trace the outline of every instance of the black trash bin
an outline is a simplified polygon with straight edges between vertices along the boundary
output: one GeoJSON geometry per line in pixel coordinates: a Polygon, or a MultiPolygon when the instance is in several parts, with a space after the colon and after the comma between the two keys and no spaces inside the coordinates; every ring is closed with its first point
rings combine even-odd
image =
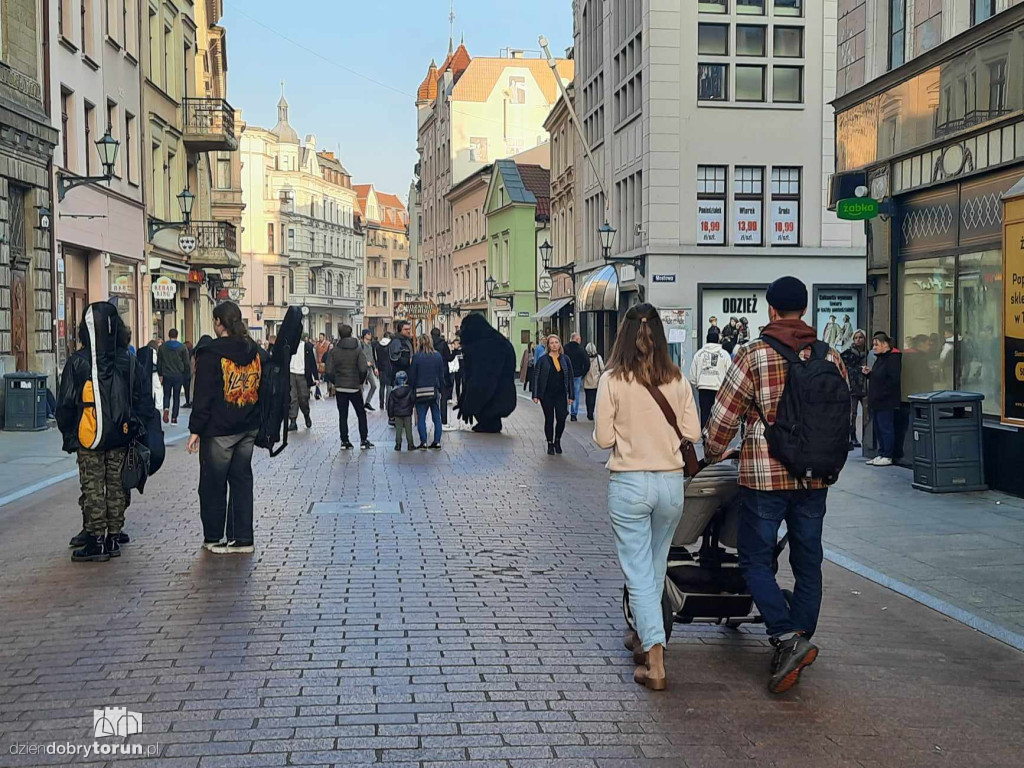
{"type": "Polygon", "coordinates": [[[47,374],[28,372],[4,374],[5,402],[4,414],[5,418],[4,428],[9,431],[39,431],[47,429],[47,374]]]}
{"type": "Polygon", "coordinates": [[[913,465],[914,473],[913,487],[933,493],[942,493],[985,490],[982,443],[982,394],[957,391],[939,391],[909,396],[912,413],[911,423],[914,451],[913,465]]]}

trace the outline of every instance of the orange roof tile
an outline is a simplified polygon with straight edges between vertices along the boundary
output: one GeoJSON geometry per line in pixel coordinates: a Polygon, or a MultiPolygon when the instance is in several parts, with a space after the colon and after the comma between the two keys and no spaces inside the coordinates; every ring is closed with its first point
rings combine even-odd
{"type": "Polygon", "coordinates": [[[438,72],[434,61],[432,60],[428,68],[427,74],[417,90],[417,100],[421,101],[434,99],[436,97],[437,89],[438,72]]]}
{"type": "MultiPolygon", "coordinates": [[[[504,71],[509,68],[526,69],[530,71],[540,87],[548,103],[554,103],[559,94],[559,88],[545,59],[525,59],[479,57],[471,61],[454,89],[452,100],[480,102],[486,101],[490,96],[504,71]]],[[[574,73],[574,60],[561,59],[556,62],[557,69],[563,80],[572,81],[574,73]]]]}

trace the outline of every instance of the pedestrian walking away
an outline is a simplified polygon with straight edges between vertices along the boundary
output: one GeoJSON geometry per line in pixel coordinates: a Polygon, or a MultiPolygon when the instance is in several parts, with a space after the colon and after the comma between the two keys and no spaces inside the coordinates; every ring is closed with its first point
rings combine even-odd
{"type": "Polygon", "coordinates": [[[431,333],[431,341],[436,352],[441,355],[444,366],[444,382],[439,396],[442,431],[450,431],[448,419],[448,403],[451,398],[453,390],[453,378],[449,368],[450,363],[454,360],[454,354],[438,328],[432,328],[431,333]]]}
{"type": "Polygon", "coordinates": [[[403,434],[406,439],[406,449],[410,451],[417,449],[413,436],[413,414],[416,408],[415,391],[409,386],[408,374],[401,370],[396,376],[395,385],[391,390],[388,396],[387,407],[387,416],[395,422],[395,451],[401,451],[403,434]]]}
{"type": "Polygon", "coordinates": [[[588,360],[588,366],[583,382],[588,420],[594,421],[597,394],[600,378],[606,367],[604,360],[598,353],[596,346],[592,343],[588,343],[586,349],[588,360]]]}
{"type": "Polygon", "coordinates": [[[308,334],[303,332],[299,348],[292,355],[289,365],[290,385],[289,419],[288,430],[293,431],[298,429],[297,419],[300,411],[302,412],[307,430],[312,427],[312,423],[310,411],[310,393],[318,374],[315,349],[312,343],[308,339],[308,334]]]}
{"type": "Polygon", "coordinates": [[[661,606],[670,544],[683,511],[684,492],[683,479],[684,458],[680,438],[692,442],[700,438],[699,419],[691,388],[671,359],[666,336],[657,308],[645,303],[631,307],[623,318],[607,368],[599,381],[594,440],[600,448],[610,449],[608,503],[618,557],[625,579],[636,632],[627,632],[626,643],[635,655],[634,681],[654,691],[668,687],[664,653],[666,637],[661,606]]]}
{"type": "Polygon", "coordinates": [[[553,334],[547,337],[547,353],[537,363],[532,395],[534,402],[541,405],[545,418],[544,428],[547,445],[548,455],[562,454],[561,438],[564,431],[569,406],[574,402],[575,376],[572,362],[562,348],[560,338],[553,334]]]}
{"type": "Polygon", "coordinates": [[[145,440],[145,429],[142,419],[143,389],[150,386],[137,371],[137,358],[128,351],[126,330],[116,307],[104,300],[85,307],[79,331],[81,346],[66,362],[60,381],[55,415],[63,440],[63,451],[77,454],[81,492],[80,501],[83,518],[83,530],[71,543],[80,547],[72,552],[72,560],[78,562],[103,562],[119,555],[128,497],[122,478],[122,467],[128,446],[133,439],[145,440]]]}
{"type": "Polygon", "coordinates": [[[572,383],[572,393],[570,411],[571,421],[575,422],[578,420],[579,404],[582,393],[582,386],[583,378],[589,368],[589,359],[584,347],[579,333],[572,333],[570,342],[565,345],[564,351],[565,355],[571,362],[574,377],[572,383]]]}
{"type": "Polygon", "coordinates": [[[188,453],[199,453],[200,478],[199,483],[200,514],[204,532],[203,548],[216,554],[245,554],[254,552],[253,487],[252,454],[261,421],[260,388],[267,355],[249,335],[239,307],[232,302],[223,302],[213,309],[215,339],[196,347],[195,397],[189,425],[188,453]]]}
{"type": "Polygon", "coordinates": [[[364,397],[365,409],[368,411],[374,411],[372,404],[374,395],[377,391],[379,386],[379,380],[377,372],[376,357],[374,351],[372,331],[368,329],[364,329],[361,335],[360,344],[360,349],[363,355],[366,360],[368,369],[364,397]]]}
{"type": "Polygon", "coordinates": [[[442,424],[440,407],[440,400],[444,386],[447,366],[440,353],[435,350],[431,336],[423,334],[417,339],[417,350],[412,360],[408,379],[415,396],[419,439],[418,449],[427,449],[427,432],[426,417],[429,411],[433,422],[433,440],[428,446],[433,449],[441,448],[442,424]]]}
{"type": "Polygon", "coordinates": [[[389,331],[385,331],[382,338],[373,344],[373,350],[379,383],[378,392],[379,408],[384,410],[387,395],[394,383],[394,376],[388,356],[387,349],[391,341],[391,335],[389,331]]]}
{"type": "Polygon", "coordinates": [[[718,336],[709,330],[706,343],[694,356],[689,373],[689,380],[697,390],[702,428],[706,426],[718,392],[732,364],[731,357],[717,341],[712,340],[718,336]]]}
{"type": "Polygon", "coordinates": [[[170,422],[177,425],[180,406],[181,393],[191,369],[191,362],[187,348],[178,339],[178,330],[172,327],[168,332],[168,340],[159,347],[158,354],[158,372],[161,377],[164,395],[163,404],[163,415],[164,423],[170,422]]]}
{"type": "Polygon", "coordinates": [[[362,396],[362,389],[368,373],[368,365],[359,343],[352,335],[352,328],[348,325],[340,325],[339,330],[339,341],[325,358],[325,371],[333,383],[339,415],[339,431],[342,450],[351,450],[353,446],[350,442],[348,416],[350,406],[354,409],[358,425],[361,448],[368,449],[373,447],[368,438],[367,415],[362,396]]]}
{"type": "Polygon", "coordinates": [[[858,436],[858,406],[863,419],[866,415],[866,400],[867,392],[866,377],[863,372],[866,362],[868,348],[865,331],[858,329],[852,333],[850,346],[840,353],[849,378],[851,397],[850,432],[849,450],[853,450],[862,446],[858,436]]]}
{"type": "Polygon", "coordinates": [[[901,405],[902,395],[902,354],[893,347],[892,340],[885,332],[878,331],[874,334],[872,340],[872,349],[875,355],[873,366],[862,365],[861,372],[867,380],[867,395],[868,407],[871,414],[877,456],[866,463],[870,466],[889,466],[894,462],[896,441],[895,432],[896,416],[901,405]]]}
{"type": "Polygon", "coordinates": [[[846,456],[845,404],[849,398],[844,366],[837,351],[818,341],[815,330],[803,321],[808,305],[806,286],[796,277],[781,277],[770,285],[766,293],[770,321],[758,339],[739,348],[719,392],[704,434],[705,458],[710,464],[723,458],[742,423],[745,427],[739,470],[741,508],[738,538],[739,566],[750,593],[764,618],[774,653],[767,686],[772,693],[782,693],[797,683],[802,670],[817,660],[818,648],[811,643],[818,621],[822,596],[822,531],[829,483],[834,482],[846,456]],[[798,417],[793,432],[816,438],[827,433],[835,443],[813,445],[822,456],[841,456],[833,477],[795,476],[782,461],[792,446],[769,425],[798,417]],[[781,522],[787,525],[791,565],[795,580],[792,598],[787,600],[777,582],[773,566],[781,522]],[[831,407],[830,397],[806,398],[795,415],[790,409],[803,390],[795,390],[784,400],[785,391],[797,382],[803,387],[836,384],[838,418],[818,415],[824,403],[831,407]],[[793,377],[805,370],[813,371],[813,375],[793,377]]]}
{"type": "Polygon", "coordinates": [[[524,391],[530,391],[532,385],[534,368],[536,360],[536,350],[534,342],[530,342],[524,351],[520,361],[520,372],[519,374],[520,382],[524,391]]]}

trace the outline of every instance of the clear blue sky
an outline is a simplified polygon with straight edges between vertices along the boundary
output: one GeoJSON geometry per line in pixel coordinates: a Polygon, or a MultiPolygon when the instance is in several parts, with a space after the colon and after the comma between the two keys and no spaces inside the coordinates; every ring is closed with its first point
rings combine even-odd
{"type": "MultiPolygon", "coordinates": [[[[225,0],[223,24],[228,34],[229,100],[247,122],[270,128],[276,123],[276,106],[283,80],[290,107],[290,121],[302,138],[313,132],[320,148],[337,151],[340,143],[341,159],[357,183],[374,183],[377,188],[406,197],[416,157],[416,125],[414,95],[432,57],[440,64],[447,52],[449,0],[225,0]]],[[[455,0],[455,44],[464,33],[469,54],[495,56],[504,46],[536,50],[538,34],[546,34],[556,56],[572,43],[571,0],[455,0]]]]}

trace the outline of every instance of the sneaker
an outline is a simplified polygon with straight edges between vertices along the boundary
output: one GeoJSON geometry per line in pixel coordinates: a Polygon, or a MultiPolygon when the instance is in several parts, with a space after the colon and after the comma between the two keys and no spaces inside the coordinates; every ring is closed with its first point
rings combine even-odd
{"type": "Polygon", "coordinates": [[[437,450],[441,449],[441,444],[439,443],[433,443],[428,447],[431,449],[437,450]]]}
{"type": "Polygon", "coordinates": [[[312,427],[312,421],[310,416],[309,415],[305,415],[305,425],[308,430],[312,427]]]}
{"type": "Polygon", "coordinates": [[[254,553],[254,544],[250,543],[247,544],[234,541],[230,541],[225,544],[219,544],[209,550],[216,554],[250,554],[254,553]]]}
{"type": "Polygon", "coordinates": [[[878,462],[881,457],[879,456],[880,457],[875,457],[866,461],[865,464],[868,466],[877,466],[878,462]]]}
{"type": "Polygon", "coordinates": [[[360,446],[362,450],[372,449],[375,445],[367,440],[361,442],[360,446]]]}
{"type": "Polygon", "coordinates": [[[290,419],[288,424],[287,431],[297,431],[298,429],[297,419],[290,419]]]}
{"type": "Polygon", "coordinates": [[[800,634],[783,641],[772,641],[775,648],[775,657],[772,663],[772,673],[768,686],[770,692],[778,694],[789,690],[799,682],[800,674],[804,668],[814,663],[818,654],[818,648],[800,634]]]}
{"type": "Polygon", "coordinates": [[[72,561],[77,562],[105,562],[110,560],[110,555],[105,548],[105,543],[106,537],[103,535],[96,536],[89,534],[87,537],[87,541],[82,548],[74,550],[71,557],[72,561]]]}
{"type": "Polygon", "coordinates": [[[130,543],[131,541],[130,536],[123,531],[122,531],[117,534],[117,540],[118,544],[122,546],[130,543]]]}
{"type": "Polygon", "coordinates": [[[455,426],[448,424],[442,426],[442,431],[445,432],[450,432],[456,430],[455,426]]]}
{"type": "Polygon", "coordinates": [[[376,410],[371,404],[367,403],[364,407],[367,412],[372,412],[376,410]]]}
{"type": "Polygon", "coordinates": [[[105,539],[104,546],[107,553],[112,557],[121,557],[121,550],[118,541],[118,534],[108,534],[105,539]]]}
{"type": "Polygon", "coordinates": [[[202,549],[208,551],[212,552],[215,548],[223,545],[224,543],[222,539],[213,540],[205,539],[202,545],[202,549]]]}
{"type": "Polygon", "coordinates": [[[87,531],[83,529],[70,540],[68,546],[72,548],[80,548],[86,546],[89,540],[89,535],[87,531]]]}
{"type": "Polygon", "coordinates": [[[877,457],[874,466],[878,467],[891,466],[893,463],[892,459],[884,457],[877,457]]]}
{"type": "Polygon", "coordinates": [[[172,418],[171,423],[173,425],[177,425],[178,423],[178,422],[177,418],[172,418]]]}
{"type": "Polygon", "coordinates": [[[341,443],[341,450],[345,451],[353,449],[353,444],[346,440],[341,443]]]}
{"type": "Polygon", "coordinates": [[[416,450],[427,450],[427,446],[425,443],[420,445],[416,446],[416,450]]]}

